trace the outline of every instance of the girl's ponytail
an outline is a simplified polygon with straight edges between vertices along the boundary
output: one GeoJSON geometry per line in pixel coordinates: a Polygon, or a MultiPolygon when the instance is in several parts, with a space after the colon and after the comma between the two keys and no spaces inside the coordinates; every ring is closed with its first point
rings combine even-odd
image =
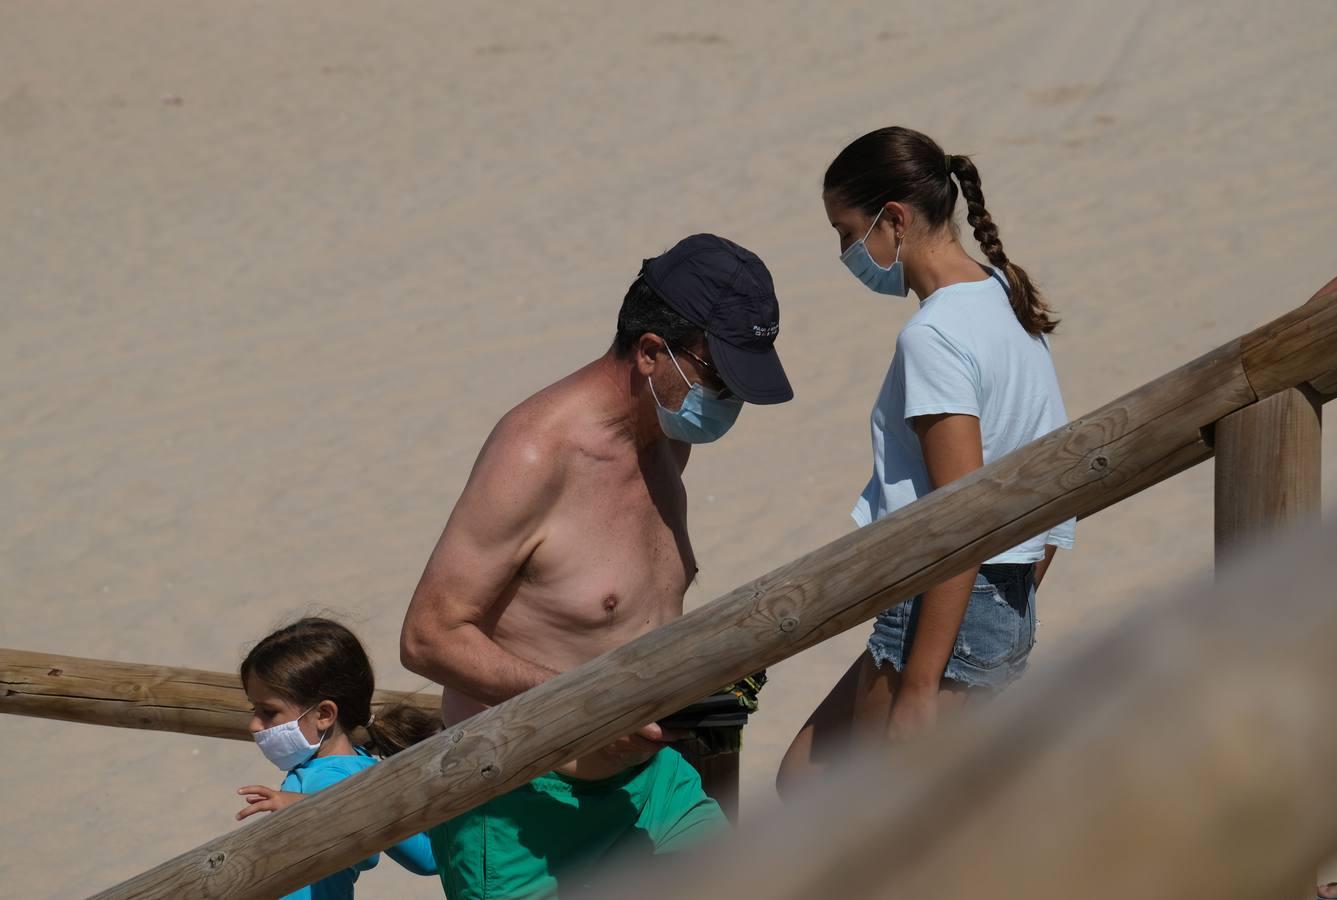
{"type": "Polygon", "coordinates": [[[384,709],[372,716],[365,728],[371,740],[371,748],[379,757],[389,757],[440,732],[444,728],[440,716],[416,706],[401,703],[384,709]]]}
{"type": "Polygon", "coordinates": [[[1011,305],[1020,324],[1030,334],[1036,336],[1053,332],[1058,322],[1025,271],[1007,257],[1000,239],[998,229],[985,206],[979,173],[968,156],[948,155],[945,160],[949,174],[955,175],[967,204],[967,221],[973,229],[975,237],[988,260],[1003,272],[1009,284],[1011,305]]]}
{"type": "Polygon", "coordinates": [[[1024,270],[1007,258],[995,224],[985,206],[979,174],[969,157],[946,154],[939,145],[925,134],[898,125],[867,133],[844,148],[828,167],[823,182],[823,193],[872,217],[890,200],[909,204],[919,211],[928,229],[954,228],[952,221],[958,191],[951,177],[954,173],[968,207],[968,221],[988,260],[1004,273],[1009,283],[1011,306],[1021,326],[1035,337],[1052,332],[1059,323],[1024,270]]]}

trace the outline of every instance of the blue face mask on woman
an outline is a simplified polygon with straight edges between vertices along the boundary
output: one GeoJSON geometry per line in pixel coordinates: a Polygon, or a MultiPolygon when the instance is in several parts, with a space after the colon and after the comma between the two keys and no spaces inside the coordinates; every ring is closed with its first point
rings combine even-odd
{"type": "Polygon", "coordinates": [[[690,387],[679,409],[675,411],[667,409],[659,402],[652,380],[648,379],[651,391],[656,403],[659,423],[663,432],[667,438],[693,444],[710,443],[722,437],[732,426],[740,413],[744,401],[738,398],[721,398],[718,392],[707,388],[700,383],[692,384],[682,371],[671,351],[666,345],[670,358],[681,377],[690,387]]]}
{"type": "Polygon", "coordinates": [[[871,233],[885,210],[885,206],[875,217],[864,237],[851,244],[841,255],[841,260],[852,273],[869,288],[879,293],[903,297],[907,296],[908,291],[905,280],[903,265],[899,258],[901,241],[897,242],[896,257],[890,267],[884,268],[877,264],[866,247],[866,239],[871,233]]]}

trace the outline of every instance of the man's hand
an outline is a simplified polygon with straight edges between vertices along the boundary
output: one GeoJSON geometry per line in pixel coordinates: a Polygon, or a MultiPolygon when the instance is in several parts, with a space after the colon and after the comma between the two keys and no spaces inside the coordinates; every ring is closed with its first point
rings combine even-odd
{"type": "Polygon", "coordinates": [[[236,814],[236,819],[240,821],[258,812],[274,812],[286,807],[300,799],[303,795],[299,793],[282,791],[261,785],[249,785],[238,789],[237,793],[245,798],[248,805],[236,814]]]}
{"type": "Polygon", "coordinates": [[[903,683],[894,698],[889,725],[889,735],[893,740],[900,741],[908,740],[933,729],[938,715],[938,693],[937,688],[917,687],[903,683]]]}
{"type": "Polygon", "coordinates": [[[658,723],[649,723],[631,734],[617,739],[601,749],[602,754],[616,758],[620,761],[629,764],[635,764],[649,757],[668,744],[691,737],[690,732],[662,728],[658,723]]]}

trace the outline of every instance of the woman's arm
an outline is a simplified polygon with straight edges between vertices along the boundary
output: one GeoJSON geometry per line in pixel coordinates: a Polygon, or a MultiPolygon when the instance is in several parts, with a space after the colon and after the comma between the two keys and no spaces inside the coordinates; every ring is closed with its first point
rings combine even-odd
{"type": "MultiPolygon", "coordinates": [[[[891,722],[893,731],[903,734],[931,726],[936,718],[937,698],[943,672],[953,649],[978,571],[977,565],[929,589],[923,594],[915,636],[893,704],[891,722]]],[[[962,414],[942,414],[915,417],[910,421],[918,436],[931,485],[935,490],[983,466],[982,442],[978,417],[962,414]]]]}
{"type": "Polygon", "coordinates": [[[1043,559],[1035,563],[1035,569],[1033,579],[1035,587],[1038,589],[1056,554],[1057,548],[1054,544],[1049,544],[1045,546],[1043,559]]]}

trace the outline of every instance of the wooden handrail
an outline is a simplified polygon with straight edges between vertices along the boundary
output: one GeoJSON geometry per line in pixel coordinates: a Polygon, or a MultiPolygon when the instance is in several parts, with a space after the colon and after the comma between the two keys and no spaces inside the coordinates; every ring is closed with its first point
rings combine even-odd
{"type": "MultiPolygon", "coordinates": [[[[85,658],[0,648],[0,712],[86,724],[164,731],[235,740],[253,740],[247,724],[252,711],[237,675],[232,673],[85,658]]],[[[704,788],[734,821],[738,812],[738,759],[736,753],[708,755],[694,741],[678,748],[700,773],[704,788]]],[[[406,705],[437,715],[442,698],[436,693],[377,690],[373,696],[372,709],[381,718],[388,708],[406,705]]],[[[367,744],[370,738],[363,728],[354,728],[349,735],[355,745],[367,744]]]]}
{"type": "MultiPolygon", "coordinates": [[[[175,732],[246,741],[252,740],[247,724],[252,710],[236,674],[203,670],[90,659],[0,648],[0,712],[84,723],[175,732]]],[[[372,700],[373,711],[379,713],[388,707],[408,704],[434,713],[440,709],[440,695],[377,690],[372,700]]]]}
{"type": "Polygon", "coordinates": [[[786,658],[869,618],[883,609],[1070,517],[1103,508],[1211,454],[1203,429],[1258,399],[1329,372],[1337,355],[1337,293],[1333,292],[1134,391],[864,529],[838,539],[625,646],[551,680],[253,826],[234,831],[111,889],[104,897],[267,897],[293,890],[530,780],[558,763],[588,752],[741,676],[786,658]]]}
{"type": "Polygon", "coordinates": [[[1337,604],[1333,604],[1331,554],[1337,543],[1337,519],[1326,527],[1292,533],[1285,543],[1245,557],[1215,584],[1138,611],[1087,646],[1075,649],[966,721],[913,745],[865,759],[795,802],[796,815],[774,816],[712,850],[633,878],[615,868],[588,900],[750,897],[796,900],[818,897],[899,897],[930,900],[987,896],[993,900],[1157,900],[1298,897],[1294,873],[1312,871],[1333,848],[1337,811],[1328,786],[1337,752],[1337,720],[1332,715],[1332,635],[1337,633],[1337,604]]]}
{"type": "Polygon", "coordinates": [[[1323,376],[1318,377],[1311,381],[1312,388],[1319,394],[1321,399],[1325,402],[1332,399],[1337,398],[1337,367],[1334,370],[1323,376]]]}
{"type": "MultiPolygon", "coordinates": [[[[1317,392],[1321,400],[1325,402],[1332,399],[1337,398],[1337,360],[1333,360],[1331,366],[1327,372],[1310,379],[1310,387],[1317,392]]],[[[1337,276],[1331,280],[1310,299],[1309,303],[1319,303],[1324,302],[1324,298],[1337,292],[1337,276]]]]}

